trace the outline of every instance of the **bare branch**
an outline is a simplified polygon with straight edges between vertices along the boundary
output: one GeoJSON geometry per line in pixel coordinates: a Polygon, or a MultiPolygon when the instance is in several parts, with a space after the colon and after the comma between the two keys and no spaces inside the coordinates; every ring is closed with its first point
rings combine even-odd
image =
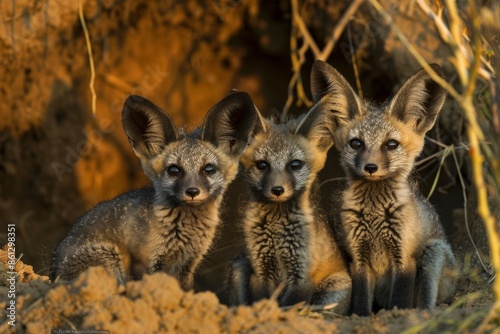
{"type": "Polygon", "coordinates": [[[315,58],[321,60],[326,61],[328,57],[329,57],[346,26],[348,22],[364,1],[365,0],[354,0],[348,8],[333,30],[332,35],[330,39],[320,54],[315,58]]]}
{"type": "Polygon", "coordinates": [[[80,20],[84,33],[87,46],[88,55],[91,73],[90,81],[89,86],[91,92],[92,100],[92,112],[95,118],[96,114],[96,100],[97,98],[94,85],[95,77],[95,70],[93,58],[92,53],[92,47],[88,30],[84,16],[83,9],[82,0],[79,0],[79,16],[80,20]]]}

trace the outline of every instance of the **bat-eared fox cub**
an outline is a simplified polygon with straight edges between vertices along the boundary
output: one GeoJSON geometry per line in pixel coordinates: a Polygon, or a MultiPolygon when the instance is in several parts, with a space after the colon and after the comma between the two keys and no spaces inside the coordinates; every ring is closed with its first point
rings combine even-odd
{"type": "Polygon", "coordinates": [[[246,253],[234,259],[229,268],[229,292],[231,304],[247,304],[260,299],[272,296],[279,287],[283,289],[277,297],[280,305],[291,305],[302,301],[322,305],[338,303],[335,311],[344,314],[348,313],[351,296],[351,280],[325,216],[319,208],[317,173],[323,168],[328,150],[333,145],[332,130],[333,124],[329,112],[314,108],[306,114],[285,124],[277,124],[272,121],[258,118],[253,140],[240,159],[242,177],[248,187],[250,198],[244,207],[243,227],[246,246],[246,253]]]}
{"type": "Polygon", "coordinates": [[[125,132],[134,151],[141,161],[144,172],[153,183],[150,187],[126,193],[109,201],[101,203],[81,217],[55,251],[53,277],[59,276],[64,279],[71,279],[90,266],[102,265],[122,283],[159,270],[175,276],[185,290],[193,288],[193,275],[212,243],[219,220],[218,215],[223,193],[237,174],[239,157],[246,147],[257,117],[255,108],[250,96],[242,91],[229,95],[214,106],[206,115],[203,126],[188,134],[176,129],[171,118],[161,109],[146,99],[139,96],[128,96],[123,109],[122,121],[125,132]]]}
{"type": "MultiPolygon", "coordinates": [[[[438,303],[450,301],[455,290],[456,263],[435,210],[419,192],[415,182],[409,181],[409,175],[413,168],[415,160],[422,151],[425,133],[431,129],[446,97],[444,89],[434,82],[423,68],[407,80],[393,99],[387,104],[376,106],[360,99],[347,82],[333,67],[321,61],[315,61],[311,78],[314,101],[333,114],[335,119],[334,142],[341,155],[341,163],[347,176],[347,187],[342,194],[340,216],[342,234],[350,262],[349,267],[352,280],[352,311],[359,315],[369,315],[371,311],[380,308],[432,308],[438,303]]],[[[434,63],[431,67],[439,76],[444,77],[442,69],[434,63]]]]}

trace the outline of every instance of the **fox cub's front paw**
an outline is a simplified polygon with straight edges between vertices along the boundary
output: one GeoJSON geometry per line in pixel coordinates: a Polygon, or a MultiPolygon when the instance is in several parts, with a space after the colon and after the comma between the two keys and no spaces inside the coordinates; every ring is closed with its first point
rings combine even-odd
{"type": "Polygon", "coordinates": [[[284,289],[279,296],[278,301],[280,306],[285,306],[294,305],[301,302],[305,302],[309,303],[312,297],[314,289],[314,285],[311,279],[310,278],[299,282],[289,283],[284,289]]]}

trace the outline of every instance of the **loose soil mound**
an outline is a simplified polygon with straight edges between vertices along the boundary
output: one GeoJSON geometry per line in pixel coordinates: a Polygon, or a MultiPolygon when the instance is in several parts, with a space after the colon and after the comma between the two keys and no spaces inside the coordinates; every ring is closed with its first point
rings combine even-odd
{"type": "MultiPolygon", "coordinates": [[[[220,303],[216,295],[211,292],[196,293],[183,291],[175,279],[163,273],[148,274],[140,281],[129,282],[124,286],[118,286],[115,278],[111,276],[101,267],[90,268],[73,281],[51,283],[47,277],[35,274],[30,267],[18,261],[15,268],[18,275],[16,306],[16,327],[11,327],[6,320],[0,327],[0,332],[35,333],[46,333],[56,329],[80,329],[108,330],[112,333],[302,333],[348,332],[397,333],[407,329],[416,332],[440,333],[445,330],[477,327],[488,311],[483,307],[492,303],[491,294],[474,306],[449,312],[442,307],[432,311],[404,310],[382,311],[371,317],[340,317],[328,310],[314,312],[307,308],[293,307],[287,310],[280,309],[274,300],[264,300],[249,306],[230,308],[220,303]]],[[[1,281],[0,308],[5,309],[8,302],[5,291],[7,284],[7,252],[0,250],[0,273],[1,281]]]]}
{"type": "MultiPolygon", "coordinates": [[[[295,310],[282,311],[274,301],[265,300],[248,307],[229,308],[219,303],[218,298],[211,292],[196,293],[183,291],[175,279],[163,273],[148,275],[139,281],[130,282],[125,286],[118,286],[115,278],[106,273],[102,267],[93,267],[83,273],[71,283],[52,283],[42,279],[36,280],[30,284],[20,287],[17,302],[16,329],[18,333],[47,333],[55,329],[97,329],[108,330],[112,333],[179,333],[192,332],[215,333],[260,333],[264,332],[281,333],[298,333],[331,332],[337,329],[336,325],[317,320],[300,317],[295,310]]],[[[12,333],[14,328],[5,323],[1,327],[2,332],[8,328],[12,333]]],[[[0,307],[5,308],[5,300],[0,307]]]]}

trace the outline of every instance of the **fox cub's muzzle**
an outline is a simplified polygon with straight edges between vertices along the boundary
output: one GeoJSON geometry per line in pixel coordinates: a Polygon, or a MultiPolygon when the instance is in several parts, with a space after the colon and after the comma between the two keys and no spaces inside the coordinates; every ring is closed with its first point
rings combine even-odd
{"type": "Polygon", "coordinates": [[[269,173],[266,178],[264,186],[263,191],[264,196],[269,200],[275,202],[281,202],[286,201],[293,196],[294,191],[290,177],[286,173],[282,173],[275,171],[269,173]]]}
{"type": "Polygon", "coordinates": [[[200,185],[201,181],[200,183],[181,185],[176,190],[175,196],[178,202],[188,205],[198,205],[203,203],[210,198],[209,191],[204,186],[200,185]]]}

